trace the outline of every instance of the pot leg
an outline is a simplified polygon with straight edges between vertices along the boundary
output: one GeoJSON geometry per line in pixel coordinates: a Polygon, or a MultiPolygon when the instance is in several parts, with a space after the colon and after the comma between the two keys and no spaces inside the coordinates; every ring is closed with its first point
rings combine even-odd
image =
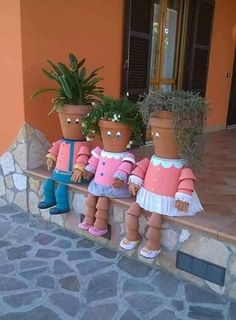
{"type": "Polygon", "coordinates": [[[140,217],[142,213],[142,209],[140,207],[137,202],[134,202],[130,207],[127,212],[126,217],[126,237],[121,240],[120,245],[123,249],[127,250],[131,250],[135,248],[139,243],[140,242],[139,225],[139,217],[140,217]]]}
{"type": "Polygon", "coordinates": [[[140,240],[139,227],[139,217],[141,216],[142,212],[141,208],[140,207],[137,202],[134,202],[130,207],[127,212],[126,219],[127,219],[126,226],[126,238],[131,241],[136,241],[140,240]]]}
{"type": "Polygon", "coordinates": [[[101,229],[107,229],[108,218],[109,214],[109,199],[105,197],[99,197],[96,207],[97,210],[95,215],[96,219],[94,225],[96,228],[101,229]]]}
{"type": "Polygon", "coordinates": [[[94,224],[96,211],[96,206],[98,198],[98,197],[95,196],[91,194],[89,194],[85,202],[86,207],[86,211],[84,221],[88,224],[86,225],[92,226],[94,224]]]}
{"type": "Polygon", "coordinates": [[[68,186],[64,184],[61,184],[59,183],[56,190],[56,207],[50,209],[49,212],[51,214],[61,214],[69,212],[69,203],[68,190],[68,186]]]}
{"type": "Polygon", "coordinates": [[[162,217],[161,215],[153,212],[148,221],[148,230],[146,234],[146,236],[148,240],[146,244],[146,248],[149,250],[151,250],[155,251],[160,249],[161,233],[162,217]]]}

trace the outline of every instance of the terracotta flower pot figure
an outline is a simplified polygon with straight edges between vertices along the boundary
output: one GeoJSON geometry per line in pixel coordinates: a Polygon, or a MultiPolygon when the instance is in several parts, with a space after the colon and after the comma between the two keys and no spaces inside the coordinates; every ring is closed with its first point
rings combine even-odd
{"type": "Polygon", "coordinates": [[[47,157],[47,166],[50,171],[55,165],[51,178],[47,180],[44,185],[44,199],[38,205],[39,209],[44,209],[52,207],[49,212],[52,214],[61,214],[69,211],[69,203],[68,199],[67,184],[72,182],[80,182],[82,178],[83,170],[87,163],[90,155],[90,143],[86,141],[82,131],[82,120],[92,108],[92,103],[98,102],[103,95],[103,88],[98,86],[98,84],[102,78],[98,77],[97,72],[102,68],[97,68],[88,74],[86,68],[84,67],[85,59],[80,60],[73,54],[69,52],[69,64],[67,65],[61,62],[55,63],[49,60],[46,60],[50,66],[50,70],[42,69],[44,75],[56,83],[56,88],[42,88],[33,93],[32,98],[49,91],[55,92],[55,98],[52,100],[53,104],[53,108],[50,113],[55,110],[58,111],[60,122],[62,128],[63,138],[53,143],[52,147],[49,149],[47,157]],[[55,191],[55,182],[59,184],[55,191]]]}
{"type": "Polygon", "coordinates": [[[86,209],[84,221],[79,224],[79,228],[83,229],[96,236],[101,236],[107,233],[107,228],[109,213],[109,198],[124,198],[130,196],[127,182],[130,173],[134,167],[135,161],[134,155],[127,150],[127,144],[129,143],[134,125],[135,116],[138,112],[137,108],[132,102],[124,100],[113,100],[110,98],[94,109],[94,113],[90,113],[90,116],[84,124],[85,128],[96,122],[99,126],[103,143],[103,150],[99,147],[92,150],[92,156],[89,160],[88,164],[85,168],[84,178],[89,178],[94,176],[88,187],[89,194],[86,200],[86,209]],[[130,126],[122,121],[125,119],[131,123],[130,126]],[[104,118],[105,114],[108,119],[98,120],[104,118]],[[127,119],[126,115],[131,117],[127,119]]]}
{"type": "Polygon", "coordinates": [[[162,215],[177,216],[193,215],[203,210],[194,188],[195,177],[192,170],[186,166],[185,159],[180,158],[178,154],[175,135],[172,124],[172,113],[163,111],[165,112],[157,112],[150,122],[154,146],[154,153],[150,160],[146,158],[138,162],[129,179],[129,188],[134,197],[136,194],[136,200],[127,211],[126,222],[126,231],[125,238],[121,241],[120,245],[123,249],[128,250],[134,249],[140,242],[141,238],[139,232],[139,220],[144,210],[148,210],[151,214],[148,220],[148,229],[146,235],[147,241],[145,247],[141,249],[140,254],[146,258],[155,258],[161,251],[160,243],[161,237],[162,215]]]}
{"type": "Polygon", "coordinates": [[[81,125],[83,117],[90,111],[92,107],[88,105],[80,106],[75,106],[65,105],[59,114],[59,117],[63,133],[63,138],[53,143],[47,154],[47,167],[49,171],[53,169],[52,176],[44,182],[44,197],[43,201],[39,202],[38,207],[41,209],[52,208],[48,211],[52,214],[61,214],[69,211],[68,187],[67,184],[74,182],[80,183],[83,179],[83,175],[84,167],[88,164],[88,160],[91,154],[91,147],[90,142],[87,141],[82,133],[82,129],[81,125]],[[56,182],[58,185],[56,188],[56,182]]]}

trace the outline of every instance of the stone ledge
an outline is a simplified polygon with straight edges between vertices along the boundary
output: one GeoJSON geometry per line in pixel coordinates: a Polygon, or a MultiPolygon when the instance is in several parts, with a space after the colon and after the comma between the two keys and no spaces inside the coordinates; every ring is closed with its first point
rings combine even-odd
{"type": "MultiPolygon", "coordinates": [[[[231,243],[236,244],[236,231],[232,233],[232,227],[228,230],[232,223],[236,225],[236,217],[228,216],[230,217],[225,216],[223,220],[217,213],[213,215],[212,211],[205,210],[204,212],[191,217],[172,217],[164,216],[163,221],[165,223],[172,223],[181,227],[189,229],[206,234],[211,237],[221,241],[226,241],[231,243]]],[[[27,176],[42,180],[48,178],[50,174],[45,167],[41,167],[33,170],[26,170],[25,172],[27,176]]],[[[124,209],[128,209],[130,205],[134,200],[131,196],[130,198],[120,199],[111,199],[111,205],[121,207],[124,209]]],[[[88,186],[82,185],[69,184],[70,190],[84,195],[85,196],[88,194],[87,187],[88,186]]]]}

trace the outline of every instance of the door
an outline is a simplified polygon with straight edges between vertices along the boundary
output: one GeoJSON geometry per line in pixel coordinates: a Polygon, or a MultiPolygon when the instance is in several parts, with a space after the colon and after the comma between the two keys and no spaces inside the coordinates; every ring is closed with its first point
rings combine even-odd
{"type": "Polygon", "coordinates": [[[227,120],[227,127],[234,126],[236,126],[236,49],[235,51],[234,64],[233,71],[232,80],[230,97],[229,104],[227,120]]]}
{"type": "Polygon", "coordinates": [[[148,93],[149,85],[150,55],[151,46],[152,28],[153,0],[125,0],[125,19],[124,48],[123,69],[122,96],[128,96],[130,100],[137,101],[139,96],[148,93]]]}

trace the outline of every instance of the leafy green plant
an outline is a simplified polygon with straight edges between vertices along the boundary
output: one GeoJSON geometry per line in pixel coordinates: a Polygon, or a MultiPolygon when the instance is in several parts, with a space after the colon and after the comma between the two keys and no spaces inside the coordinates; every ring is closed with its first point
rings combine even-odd
{"type": "Polygon", "coordinates": [[[205,99],[198,94],[189,91],[176,90],[166,93],[155,91],[147,95],[143,101],[138,103],[139,109],[145,123],[148,124],[148,121],[152,112],[161,111],[168,111],[173,112],[173,126],[176,136],[177,146],[179,155],[186,160],[188,166],[194,169],[199,168],[201,161],[201,157],[204,145],[204,129],[209,109],[208,105],[205,99]]]}
{"type": "Polygon", "coordinates": [[[54,91],[56,93],[56,97],[52,101],[54,105],[50,113],[55,110],[57,111],[59,109],[65,104],[76,105],[95,103],[99,102],[103,94],[103,88],[96,85],[103,79],[97,76],[97,72],[104,67],[97,68],[88,74],[85,67],[84,68],[85,59],[78,61],[77,57],[73,54],[69,52],[69,66],[67,66],[63,63],[59,62],[54,64],[51,60],[47,60],[51,68],[50,70],[42,69],[45,76],[57,83],[58,88],[43,88],[38,90],[32,94],[32,99],[40,94],[50,91],[54,91]]]}
{"type": "Polygon", "coordinates": [[[129,125],[132,129],[132,140],[134,145],[139,145],[142,143],[144,126],[143,120],[141,114],[140,114],[136,104],[126,98],[115,99],[110,97],[105,96],[97,106],[93,108],[93,109],[83,120],[82,126],[84,134],[87,136],[95,134],[100,132],[98,123],[100,119],[109,120],[116,122],[120,122],[129,125]]]}

